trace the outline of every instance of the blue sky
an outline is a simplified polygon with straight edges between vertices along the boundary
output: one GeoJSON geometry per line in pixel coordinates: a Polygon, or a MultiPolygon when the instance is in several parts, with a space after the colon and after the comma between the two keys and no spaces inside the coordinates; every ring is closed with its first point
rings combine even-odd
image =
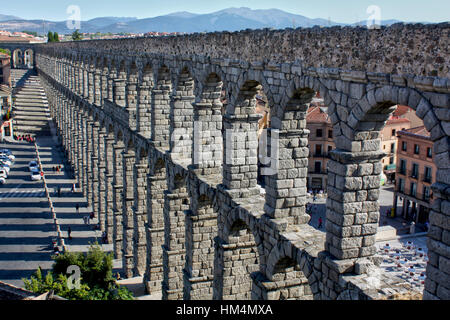
{"type": "Polygon", "coordinates": [[[253,9],[264,9],[275,8],[312,18],[319,18],[330,19],[336,22],[346,22],[351,23],[367,19],[369,15],[365,12],[370,5],[376,5],[381,8],[381,20],[396,19],[404,21],[416,21],[439,22],[450,20],[450,0],[444,0],[339,0],[255,0],[240,1],[228,0],[217,1],[205,0],[123,0],[119,1],[115,0],[20,0],[18,1],[2,1],[1,14],[15,15],[27,19],[44,19],[56,21],[67,20],[70,15],[66,12],[69,5],[78,5],[81,10],[81,20],[85,21],[96,17],[111,16],[147,18],[179,11],[187,11],[195,13],[208,13],[231,7],[249,7],[253,9]]]}

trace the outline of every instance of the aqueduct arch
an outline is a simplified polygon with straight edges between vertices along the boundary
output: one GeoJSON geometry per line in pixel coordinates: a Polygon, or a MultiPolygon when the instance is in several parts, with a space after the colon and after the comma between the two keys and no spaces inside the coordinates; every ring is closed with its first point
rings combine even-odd
{"type": "Polygon", "coordinates": [[[449,25],[421,26],[422,32],[418,35],[414,26],[397,26],[375,30],[337,28],[273,31],[265,30],[158,38],[59,43],[36,46],[36,62],[53,110],[58,110],[58,101],[68,101],[64,118],[69,113],[81,133],[76,137],[63,130],[65,147],[79,149],[82,158],[78,163],[78,175],[87,196],[95,203],[92,191],[105,185],[105,209],[105,230],[113,241],[116,258],[124,259],[127,277],[144,271],[141,261],[145,260],[144,280],[149,291],[162,290],[164,299],[258,298],[375,299],[389,295],[389,290],[404,290],[402,282],[388,277],[380,278],[375,290],[368,290],[365,281],[369,268],[378,268],[379,260],[375,251],[375,239],[379,218],[378,206],[380,165],[379,133],[393,106],[400,103],[411,106],[424,121],[433,138],[439,171],[433,189],[436,198],[430,218],[429,252],[431,256],[424,299],[449,298],[448,271],[445,262],[448,258],[448,225],[450,173],[449,158],[450,119],[448,90],[450,55],[442,48],[444,55],[437,59],[429,49],[441,45],[438,39],[449,33],[449,25]],[[332,151],[329,165],[326,234],[307,225],[309,217],[305,214],[308,134],[304,114],[315,91],[323,97],[333,124],[336,150],[332,151]],[[232,140],[225,129],[256,133],[258,116],[254,112],[254,96],[260,85],[264,86],[271,108],[270,138],[278,134],[279,151],[268,154],[271,160],[279,159],[276,173],[266,177],[266,194],[263,198],[256,187],[257,155],[251,152],[257,146],[257,139],[232,140]],[[228,274],[229,260],[221,252],[229,249],[243,267],[240,275],[228,274]],[[195,141],[178,150],[171,145],[170,136],[178,128],[182,129],[183,142],[195,141]],[[370,54],[348,60],[354,50],[383,50],[385,56],[381,62],[370,54]],[[104,151],[97,145],[91,150],[98,154],[90,163],[86,141],[92,137],[101,145],[100,132],[107,133],[103,138],[104,151]],[[310,50],[318,39],[325,39],[332,44],[317,53],[310,50]],[[229,294],[227,285],[241,277],[243,286],[229,294]],[[222,114],[221,96],[224,88],[228,94],[226,112],[222,114]],[[422,59],[409,60],[403,57],[412,50],[422,59]],[[104,122],[97,122],[89,110],[94,110],[104,122]],[[263,48],[252,44],[270,41],[271,45],[263,48]],[[249,248],[241,248],[241,237],[249,242],[249,248]],[[411,38],[416,47],[412,49],[404,41],[411,38]],[[200,129],[195,126],[196,121],[207,122],[200,129]],[[96,161],[105,174],[95,172],[96,161]],[[146,235],[145,247],[141,240],[143,228],[146,235]],[[208,161],[197,162],[199,153],[208,161]],[[103,75],[95,75],[98,68],[103,68],[103,75]],[[292,283],[280,284],[289,278],[295,279],[292,283]],[[283,289],[271,290],[273,283],[283,289]],[[95,97],[100,91],[103,97],[100,101],[95,97]],[[147,156],[148,174],[143,162],[147,156]],[[230,242],[237,241],[239,245],[232,248],[230,242]],[[396,39],[396,47],[391,48],[392,39],[396,39]],[[73,60],[61,59],[70,54],[73,60]],[[67,78],[74,86],[64,84],[67,78]],[[138,58],[135,50],[143,52],[138,58]],[[141,147],[148,151],[141,155],[141,147]]]}

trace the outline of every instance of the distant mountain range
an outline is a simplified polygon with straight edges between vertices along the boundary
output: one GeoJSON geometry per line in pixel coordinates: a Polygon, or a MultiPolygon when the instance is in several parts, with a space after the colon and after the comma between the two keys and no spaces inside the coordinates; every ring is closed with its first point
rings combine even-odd
{"type": "MultiPolygon", "coordinates": [[[[293,14],[278,9],[258,10],[243,7],[241,8],[230,8],[208,14],[197,14],[186,12],[179,12],[157,17],[141,19],[130,17],[101,17],[81,22],[80,32],[91,33],[99,32],[106,33],[122,33],[171,32],[182,32],[186,33],[224,31],[237,31],[245,29],[253,29],[272,28],[277,29],[318,26],[326,26],[365,25],[365,21],[352,24],[337,23],[327,19],[312,19],[301,15],[293,14]]],[[[15,31],[34,31],[45,35],[49,30],[63,34],[68,34],[75,31],[67,28],[66,21],[57,22],[42,20],[26,20],[14,16],[0,15],[0,30],[15,31]]],[[[382,25],[388,25],[401,21],[395,20],[381,21],[382,25]]]]}

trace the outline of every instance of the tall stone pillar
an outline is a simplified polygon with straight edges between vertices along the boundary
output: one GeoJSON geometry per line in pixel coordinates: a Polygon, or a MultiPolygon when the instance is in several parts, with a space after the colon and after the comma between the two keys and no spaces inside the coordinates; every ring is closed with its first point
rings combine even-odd
{"type": "Polygon", "coordinates": [[[225,150],[223,154],[223,184],[232,198],[244,198],[259,194],[260,190],[257,186],[257,175],[258,169],[257,158],[258,138],[257,134],[258,130],[258,122],[261,117],[259,114],[237,115],[232,115],[228,114],[224,116],[224,125],[225,133],[223,137],[225,150]]]}
{"type": "Polygon", "coordinates": [[[96,106],[101,107],[102,103],[102,95],[101,80],[102,74],[100,69],[95,68],[93,74],[93,87],[94,85],[93,92],[94,98],[93,102],[96,106]]]}
{"type": "Polygon", "coordinates": [[[115,139],[110,132],[109,135],[105,137],[104,142],[105,164],[104,178],[105,178],[105,218],[105,229],[108,243],[112,243],[114,231],[114,202],[114,171],[114,149],[115,139]]]}
{"type": "Polygon", "coordinates": [[[113,234],[114,254],[116,259],[122,259],[123,255],[123,231],[122,218],[123,214],[122,210],[123,200],[123,156],[124,147],[123,142],[119,141],[116,145],[113,146],[113,213],[114,217],[113,224],[114,227],[113,234]]]}
{"type": "Polygon", "coordinates": [[[126,110],[128,114],[128,125],[133,131],[137,129],[137,114],[138,92],[138,78],[137,74],[131,74],[126,82],[125,91],[125,96],[126,100],[125,104],[126,106],[126,110]]]}
{"type": "Polygon", "coordinates": [[[125,107],[126,105],[125,92],[126,92],[125,88],[126,84],[126,79],[119,78],[114,80],[113,85],[113,102],[117,104],[118,106],[125,107]]]}
{"type": "Polygon", "coordinates": [[[87,187],[86,194],[88,206],[93,206],[93,201],[92,203],[93,195],[93,173],[92,169],[93,155],[94,146],[93,145],[94,142],[92,132],[92,128],[95,122],[90,119],[86,121],[86,149],[85,147],[86,153],[85,158],[87,183],[86,185],[87,187]]]}
{"type": "Polygon", "coordinates": [[[371,257],[376,253],[375,240],[379,219],[379,205],[378,200],[379,196],[380,178],[382,167],[380,160],[386,155],[382,151],[350,152],[337,149],[329,153],[331,158],[328,162],[328,191],[326,221],[326,240],[325,247],[328,252],[339,260],[353,259],[371,257]]]}
{"type": "Polygon", "coordinates": [[[107,81],[107,99],[112,102],[114,101],[114,82],[117,77],[117,73],[116,69],[112,67],[112,68],[109,69],[107,81]]]}
{"type": "MultiPolygon", "coordinates": [[[[222,169],[223,153],[222,120],[222,105],[218,99],[214,103],[204,102],[194,103],[194,134],[193,132],[194,142],[192,145],[193,149],[193,168],[201,174],[203,175],[214,174],[220,174],[222,169]]],[[[216,86],[221,87],[221,84],[216,86]]]]}
{"type": "Polygon", "coordinates": [[[134,268],[133,272],[134,276],[141,276],[145,274],[146,254],[146,223],[147,221],[145,213],[147,208],[147,187],[148,165],[148,158],[144,155],[140,155],[136,154],[136,164],[134,170],[134,204],[133,208],[134,226],[134,239],[133,243],[134,251],[134,268]]]}
{"type": "Polygon", "coordinates": [[[81,178],[81,186],[84,198],[85,197],[87,197],[87,187],[88,183],[87,168],[87,157],[90,156],[87,152],[87,120],[83,115],[81,112],[81,128],[80,151],[80,156],[81,154],[80,160],[81,178]]]}
{"type": "Polygon", "coordinates": [[[193,128],[194,112],[192,104],[195,100],[194,91],[194,82],[188,73],[182,73],[179,77],[178,84],[176,90],[175,95],[171,97],[170,118],[170,139],[169,143],[170,147],[170,155],[173,160],[186,161],[192,161],[193,128]]]}
{"type": "Polygon", "coordinates": [[[91,64],[88,68],[87,72],[88,80],[88,95],[87,99],[91,105],[92,104],[94,103],[95,90],[94,75],[95,71],[95,67],[92,65],[91,64]]]}
{"type": "Polygon", "coordinates": [[[123,206],[122,204],[123,216],[123,267],[127,279],[133,277],[134,263],[134,250],[133,246],[134,230],[134,219],[133,215],[134,197],[134,186],[135,182],[133,181],[134,177],[133,173],[136,161],[135,151],[130,149],[123,153],[123,206]]]}
{"type": "Polygon", "coordinates": [[[100,82],[101,98],[100,103],[100,107],[102,107],[103,103],[103,99],[107,99],[108,97],[108,79],[109,69],[105,66],[104,66],[101,73],[100,82]]]}
{"type": "Polygon", "coordinates": [[[137,118],[137,129],[136,127],[137,132],[143,136],[148,139],[151,137],[151,126],[150,128],[151,120],[151,90],[152,86],[149,85],[149,78],[145,77],[144,76],[143,80],[138,88],[138,95],[137,118]]]}
{"type": "Polygon", "coordinates": [[[83,76],[83,84],[82,91],[83,89],[82,96],[85,100],[89,100],[89,66],[85,63],[83,66],[82,72],[83,76]]]}
{"type": "Polygon", "coordinates": [[[289,225],[307,224],[311,218],[306,212],[306,206],[308,163],[309,148],[308,147],[308,140],[309,130],[306,129],[306,113],[309,106],[308,102],[312,99],[314,92],[311,92],[302,96],[297,99],[292,99],[287,105],[284,111],[283,120],[280,121],[276,115],[272,116],[271,123],[272,129],[267,130],[267,136],[263,133],[260,139],[260,161],[265,165],[261,169],[260,173],[265,179],[265,197],[266,201],[264,210],[267,215],[272,218],[283,218],[287,220],[289,225]],[[264,158],[263,154],[268,154],[264,158]]]}
{"type": "Polygon", "coordinates": [[[152,113],[151,126],[152,134],[151,136],[155,146],[167,149],[169,148],[170,130],[169,131],[170,123],[169,117],[170,115],[170,90],[171,92],[170,77],[169,79],[159,80],[156,89],[152,91],[152,113]]]}
{"type": "Polygon", "coordinates": [[[187,190],[186,184],[183,177],[179,175],[175,176],[174,172],[169,171],[170,164],[166,164],[166,169],[168,173],[168,190],[165,194],[164,199],[164,226],[165,230],[164,234],[163,259],[163,271],[162,294],[163,300],[181,300],[184,296],[184,274],[186,247],[185,248],[186,239],[185,219],[189,206],[189,196],[187,190]]]}
{"type": "Polygon", "coordinates": [[[193,181],[189,179],[189,191],[191,194],[191,200],[190,209],[187,213],[186,218],[186,240],[185,244],[186,256],[186,262],[184,276],[184,300],[196,300],[213,299],[214,289],[214,269],[215,247],[215,238],[218,236],[217,215],[213,208],[212,202],[206,194],[208,190],[203,190],[198,180],[193,181]]]}
{"type": "Polygon", "coordinates": [[[101,231],[106,231],[106,214],[105,210],[106,206],[106,181],[105,172],[106,168],[105,149],[105,140],[107,136],[107,131],[103,126],[98,133],[98,143],[97,141],[98,149],[98,168],[97,172],[98,186],[98,205],[97,209],[100,226],[101,231]]]}
{"type": "Polygon", "coordinates": [[[166,167],[162,160],[156,160],[155,157],[150,157],[151,160],[156,162],[150,165],[150,172],[147,178],[147,228],[146,232],[147,238],[146,242],[147,250],[146,270],[144,276],[144,283],[148,293],[160,292],[163,278],[163,266],[162,247],[164,243],[164,229],[165,225],[164,220],[164,215],[165,197],[164,193],[167,187],[166,167]]]}
{"type": "Polygon", "coordinates": [[[99,200],[99,169],[100,171],[99,164],[99,153],[98,155],[99,147],[98,143],[99,139],[98,137],[99,135],[100,124],[98,122],[94,122],[92,126],[92,154],[91,163],[92,185],[91,202],[93,211],[95,215],[100,223],[99,200]]]}

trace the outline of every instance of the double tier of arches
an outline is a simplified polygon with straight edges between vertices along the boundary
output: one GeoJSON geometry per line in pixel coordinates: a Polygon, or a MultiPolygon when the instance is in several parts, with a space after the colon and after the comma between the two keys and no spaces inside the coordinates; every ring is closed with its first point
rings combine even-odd
{"type": "MultiPolygon", "coordinates": [[[[76,148],[93,139],[93,147],[86,146],[82,165],[73,158],[85,194],[100,214],[103,229],[114,244],[116,258],[121,258],[126,277],[142,275],[149,292],[162,291],[165,299],[336,299],[346,288],[326,287],[327,281],[338,284],[337,275],[322,271],[328,260],[352,261],[353,265],[342,272],[355,272],[355,259],[369,259],[375,255],[375,239],[379,216],[378,200],[380,167],[379,134],[397,104],[406,104],[416,110],[435,142],[439,182],[436,186],[437,202],[447,203],[442,186],[448,185],[448,128],[438,111],[448,107],[448,93],[429,94],[418,88],[390,85],[369,85],[302,74],[288,80],[279,78],[277,71],[242,69],[237,66],[224,66],[163,57],[124,57],[108,55],[101,58],[91,55],[68,55],[43,51],[38,56],[39,69],[47,84],[63,100],[71,101],[68,113],[81,115],[83,138],[66,144],[76,148]],[[306,112],[316,91],[324,98],[333,126],[337,150],[333,153],[329,170],[329,197],[327,203],[327,237],[308,226],[309,217],[305,211],[308,147],[308,131],[306,127],[306,112]],[[256,111],[256,95],[263,90],[271,110],[265,168],[258,167],[258,134],[260,117],[256,111]],[[316,239],[317,248],[311,252],[307,244],[285,238],[291,232],[316,239]],[[264,201],[258,183],[258,171],[266,168],[264,201]],[[89,161],[89,152],[97,149],[97,158],[89,161]],[[99,124],[97,130],[87,127],[90,122],[99,124]],[[106,171],[95,171],[96,164],[106,171]]],[[[435,214],[442,214],[438,207],[435,214]]]]}

